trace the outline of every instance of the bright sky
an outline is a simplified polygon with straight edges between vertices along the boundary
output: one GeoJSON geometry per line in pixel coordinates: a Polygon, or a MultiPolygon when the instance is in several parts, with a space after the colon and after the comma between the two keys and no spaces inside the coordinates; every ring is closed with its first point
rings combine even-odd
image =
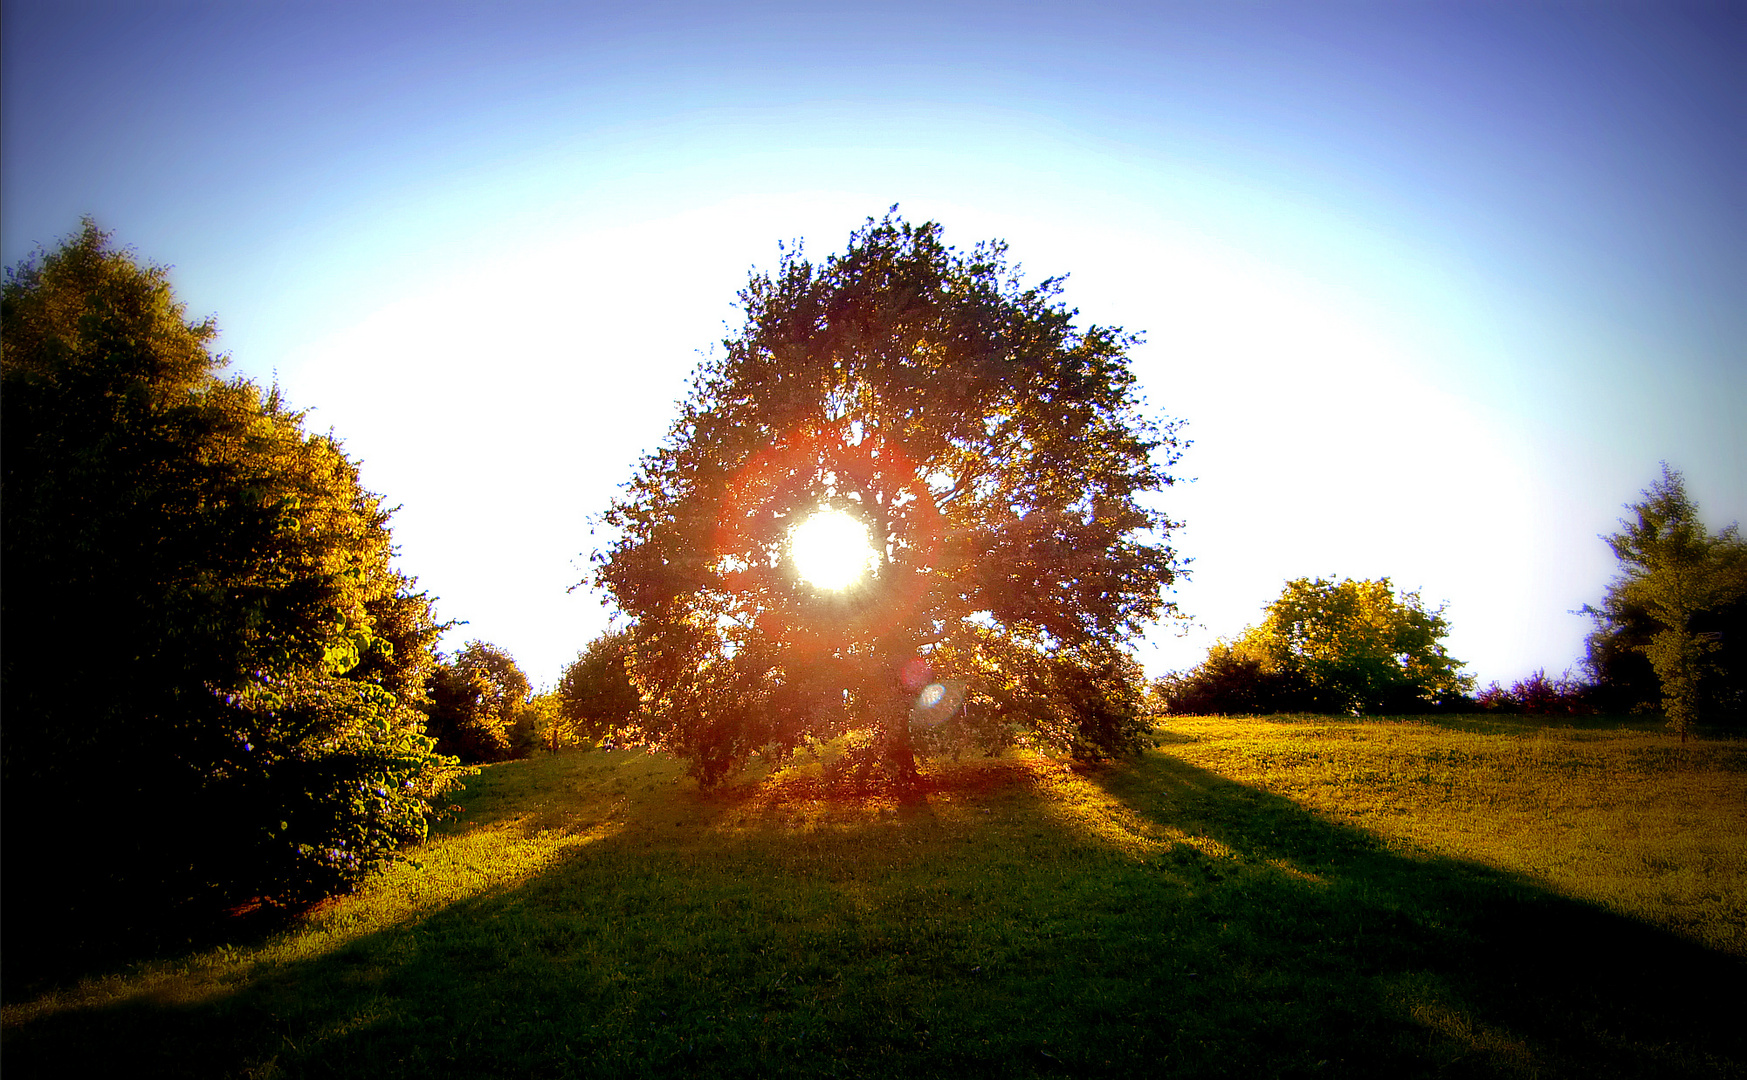
{"type": "Polygon", "coordinates": [[[84,3],[6,0],[0,35],[0,255],[7,266],[72,232],[87,212],[145,259],[167,264],[192,316],[217,315],[236,370],[281,387],[361,460],[365,481],[394,504],[401,567],[437,596],[440,616],[468,620],[446,643],[478,637],[508,648],[537,684],[550,684],[608,617],[584,578],[594,515],[664,434],[698,356],[739,322],[733,294],[797,236],[821,257],[886,206],[941,223],[956,244],[1003,237],[1033,277],[1064,273],[1083,319],[1146,332],[1134,361],[1154,408],[1187,421],[1193,444],[1163,507],[1188,523],[1175,538],[1194,568],[1175,596],[1200,629],[1152,636],[1139,655],[1153,673],[1193,665],[1214,637],[1239,633],[1291,576],[1386,576],[1449,608],[1451,649],[1483,682],[1575,665],[1589,624],[1570,611],[1600,598],[1614,567],[1601,535],[1668,461],[1681,470],[1713,529],[1747,514],[1747,6],[1664,2],[977,4],[84,3]]]}

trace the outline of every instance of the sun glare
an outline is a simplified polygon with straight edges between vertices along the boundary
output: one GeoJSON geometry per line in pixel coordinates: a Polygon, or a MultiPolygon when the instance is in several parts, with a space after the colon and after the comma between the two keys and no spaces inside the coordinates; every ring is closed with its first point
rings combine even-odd
{"type": "Polygon", "coordinates": [[[822,589],[841,590],[853,584],[866,574],[876,554],[870,545],[867,527],[856,518],[842,511],[822,510],[809,516],[793,528],[790,539],[791,551],[799,576],[805,581],[822,589]]]}

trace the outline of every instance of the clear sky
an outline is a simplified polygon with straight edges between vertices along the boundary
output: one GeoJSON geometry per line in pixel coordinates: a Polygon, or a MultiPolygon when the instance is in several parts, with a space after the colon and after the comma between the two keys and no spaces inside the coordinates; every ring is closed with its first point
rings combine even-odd
{"type": "Polygon", "coordinates": [[[85,213],[148,261],[168,264],[192,316],[217,315],[234,370],[271,382],[361,459],[365,482],[395,505],[400,561],[462,626],[447,645],[478,637],[506,647],[541,685],[606,624],[599,598],[584,588],[590,520],[666,431],[693,364],[738,321],[733,294],[793,237],[821,256],[892,203],[962,245],[1000,236],[1033,277],[1070,273],[1067,298],[1087,320],[1146,332],[1134,361],[1153,408],[1185,420],[1192,445],[1162,506],[1188,523],[1175,538],[1194,570],[1174,596],[1199,628],[1152,636],[1139,655],[1154,673],[1194,664],[1212,638],[1239,633],[1292,576],[1389,577],[1449,609],[1452,650],[1482,682],[1575,665],[1588,623],[1570,611],[1600,598],[1614,567],[1600,539],[1666,461],[1681,470],[1713,529],[1747,514],[1747,5],[1650,3],[676,4],[95,3],[7,0],[0,17],[0,254],[7,266],[72,232],[85,213]]]}

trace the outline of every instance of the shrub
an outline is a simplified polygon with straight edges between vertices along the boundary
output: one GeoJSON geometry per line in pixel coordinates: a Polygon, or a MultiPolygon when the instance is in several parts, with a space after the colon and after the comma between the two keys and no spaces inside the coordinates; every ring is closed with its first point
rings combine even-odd
{"type": "Polygon", "coordinates": [[[1543,670],[1538,670],[1529,676],[1514,683],[1507,691],[1494,681],[1475,698],[1477,706],[1486,711],[1550,717],[1588,715],[1597,711],[1594,702],[1595,688],[1591,685],[1572,678],[1569,672],[1557,680],[1548,678],[1543,670]]]}

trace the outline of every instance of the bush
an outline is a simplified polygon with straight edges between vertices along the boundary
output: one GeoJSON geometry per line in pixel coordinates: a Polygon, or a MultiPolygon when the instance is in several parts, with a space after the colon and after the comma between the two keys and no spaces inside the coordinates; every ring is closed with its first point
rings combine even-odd
{"type": "Polygon", "coordinates": [[[1165,712],[1180,715],[1257,715],[1288,712],[1331,711],[1316,707],[1323,703],[1303,673],[1293,669],[1270,669],[1261,658],[1242,654],[1226,642],[1213,645],[1206,660],[1190,672],[1167,675],[1156,686],[1165,712]]]}
{"type": "Polygon", "coordinates": [[[1476,697],[1476,705],[1484,711],[1549,717],[1589,715],[1597,711],[1594,701],[1595,687],[1571,677],[1569,673],[1558,679],[1549,679],[1543,670],[1538,670],[1526,678],[1517,681],[1507,690],[1494,681],[1476,697]]]}
{"type": "Polygon", "coordinates": [[[610,630],[593,640],[566,668],[554,693],[556,711],[547,740],[554,746],[595,740],[634,723],[641,707],[641,698],[628,673],[627,663],[633,636],[626,630],[610,630]]]}

